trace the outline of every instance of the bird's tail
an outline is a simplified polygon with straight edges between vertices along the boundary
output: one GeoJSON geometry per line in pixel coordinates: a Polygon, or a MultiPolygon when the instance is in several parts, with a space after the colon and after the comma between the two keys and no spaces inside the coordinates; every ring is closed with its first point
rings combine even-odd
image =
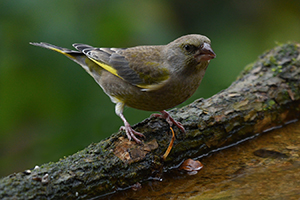
{"type": "Polygon", "coordinates": [[[83,54],[81,52],[72,50],[65,48],[57,46],[47,43],[42,42],[40,43],[32,43],[30,42],[31,45],[37,46],[53,50],[54,51],[58,52],[70,58],[71,59],[76,59],[76,56],[81,55],[79,54],[83,54]]]}
{"type": "Polygon", "coordinates": [[[43,43],[45,42],[38,43],[30,42],[31,45],[37,46],[52,50],[62,54],[66,56],[77,63],[81,65],[81,66],[86,65],[85,61],[86,57],[82,52],[78,51],[72,50],[65,48],[53,45],[48,43],[43,43]]]}
{"type": "Polygon", "coordinates": [[[30,44],[36,46],[41,47],[55,51],[62,54],[66,56],[83,67],[92,77],[94,77],[92,73],[91,72],[89,64],[90,65],[96,65],[90,62],[89,59],[85,59],[87,58],[82,52],[69,49],[53,45],[54,44],[51,44],[43,42],[38,43],[32,42],[30,42],[30,44]]]}
{"type": "MultiPolygon", "coordinates": [[[[100,75],[103,68],[98,65],[89,59],[87,59],[87,57],[84,53],[83,54],[79,48],[79,51],[73,50],[57,46],[47,43],[42,42],[40,43],[29,43],[32,45],[41,47],[55,51],[64,55],[80,65],[85,69],[87,73],[88,73],[98,82],[99,75],[100,75]],[[94,73],[94,71],[97,71],[97,73],[94,73]]],[[[86,48],[89,45],[85,45],[86,48]]]]}

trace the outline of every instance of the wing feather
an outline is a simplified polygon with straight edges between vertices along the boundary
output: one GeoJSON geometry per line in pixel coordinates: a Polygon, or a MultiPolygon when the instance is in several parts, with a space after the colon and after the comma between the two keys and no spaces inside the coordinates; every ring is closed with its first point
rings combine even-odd
{"type": "Polygon", "coordinates": [[[169,78],[169,70],[161,66],[159,53],[155,55],[149,56],[148,54],[147,47],[135,47],[126,49],[116,48],[95,48],[88,45],[80,44],[74,44],[73,46],[78,50],[85,54],[86,56],[98,65],[111,73],[128,82],[140,88],[144,91],[156,90],[165,84],[165,83],[169,78]]]}

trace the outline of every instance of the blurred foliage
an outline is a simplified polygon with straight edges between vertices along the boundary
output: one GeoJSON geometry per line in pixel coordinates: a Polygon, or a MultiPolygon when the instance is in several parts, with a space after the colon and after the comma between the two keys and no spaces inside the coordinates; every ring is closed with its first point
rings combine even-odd
{"type": "MultiPolygon", "coordinates": [[[[145,44],[165,44],[182,35],[190,33],[198,33],[208,36],[212,41],[212,47],[218,56],[210,64],[203,82],[195,95],[182,105],[185,105],[201,97],[207,98],[229,86],[245,65],[253,61],[264,51],[274,47],[276,42],[300,41],[300,1],[287,0],[221,1],[209,1],[197,0],[183,1],[133,0],[129,1],[113,0],[108,1],[100,0],[63,0],[42,1],[36,0],[20,0],[18,1],[0,1],[0,38],[1,42],[0,61],[0,177],[15,172],[21,171],[49,161],[56,161],[60,158],[76,152],[92,142],[97,142],[117,131],[122,122],[114,113],[114,105],[89,75],[77,64],[54,52],[29,45],[29,42],[38,42],[42,41],[70,48],[72,43],[79,42],[101,47],[126,47],[145,44]]],[[[127,108],[125,114],[131,124],[137,123],[150,115],[150,113],[127,108]]]]}

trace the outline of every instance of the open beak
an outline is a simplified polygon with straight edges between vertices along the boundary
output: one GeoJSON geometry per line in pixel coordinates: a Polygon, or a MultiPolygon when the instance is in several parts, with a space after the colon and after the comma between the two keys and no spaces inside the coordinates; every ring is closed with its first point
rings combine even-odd
{"type": "Polygon", "coordinates": [[[216,55],[212,49],[210,45],[211,44],[205,43],[204,43],[202,48],[196,51],[195,56],[195,60],[196,58],[197,62],[206,61],[208,61],[216,57],[216,55]]]}

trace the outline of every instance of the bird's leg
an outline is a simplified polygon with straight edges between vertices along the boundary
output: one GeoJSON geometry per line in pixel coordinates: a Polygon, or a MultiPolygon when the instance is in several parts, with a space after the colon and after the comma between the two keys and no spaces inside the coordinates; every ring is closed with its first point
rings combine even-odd
{"type": "Polygon", "coordinates": [[[137,135],[141,137],[142,137],[146,138],[145,137],[143,134],[136,131],[132,129],[131,125],[128,123],[123,114],[120,114],[120,117],[124,123],[124,126],[122,126],[121,125],[120,130],[125,130],[127,136],[130,141],[132,137],[134,141],[135,139],[135,141],[140,144],[141,142],[142,141],[135,137],[137,136],[134,135],[137,135]]]}
{"type": "Polygon", "coordinates": [[[135,135],[142,137],[146,138],[145,137],[143,134],[136,131],[132,129],[131,125],[128,123],[123,114],[124,103],[117,103],[115,109],[116,114],[121,118],[124,123],[124,126],[122,126],[121,125],[120,130],[125,130],[127,136],[130,141],[131,139],[131,138],[135,141],[140,144],[141,142],[135,135]]]}
{"type": "Polygon", "coordinates": [[[165,119],[167,121],[171,128],[173,125],[173,124],[177,126],[184,134],[185,132],[185,130],[183,126],[180,122],[175,121],[170,115],[168,112],[163,110],[164,111],[160,111],[161,113],[162,114],[157,114],[155,113],[150,116],[157,117],[159,117],[165,119]]]}

